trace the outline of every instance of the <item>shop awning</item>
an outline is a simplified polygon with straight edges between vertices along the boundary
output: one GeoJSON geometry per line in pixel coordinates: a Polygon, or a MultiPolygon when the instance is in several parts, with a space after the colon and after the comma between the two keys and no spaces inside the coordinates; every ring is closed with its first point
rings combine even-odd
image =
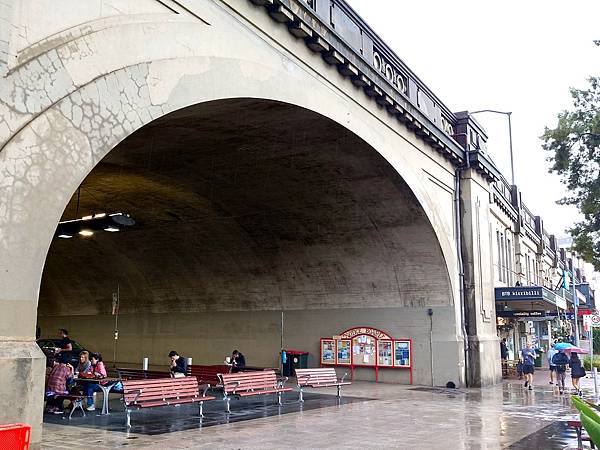
{"type": "MultiPolygon", "coordinates": [[[[556,310],[557,308],[566,309],[566,303],[565,299],[554,292],[544,287],[536,286],[520,286],[516,287],[495,287],[495,300],[497,304],[504,304],[512,310],[519,311],[545,311],[556,310]]],[[[502,309],[497,307],[497,311],[502,309]]]]}

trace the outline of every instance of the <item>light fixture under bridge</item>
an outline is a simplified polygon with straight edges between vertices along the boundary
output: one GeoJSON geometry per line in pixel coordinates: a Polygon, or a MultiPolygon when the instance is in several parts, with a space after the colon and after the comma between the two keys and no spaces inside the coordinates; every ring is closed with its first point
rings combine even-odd
{"type": "Polygon", "coordinates": [[[135,220],[129,214],[120,212],[111,214],[103,213],[99,213],[92,215],[85,216],[79,219],[59,222],[55,234],[56,238],[69,239],[78,235],[84,237],[88,237],[93,236],[95,232],[104,231],[112,233],[122,231],[123,229],[135,225],[135,220]]]}

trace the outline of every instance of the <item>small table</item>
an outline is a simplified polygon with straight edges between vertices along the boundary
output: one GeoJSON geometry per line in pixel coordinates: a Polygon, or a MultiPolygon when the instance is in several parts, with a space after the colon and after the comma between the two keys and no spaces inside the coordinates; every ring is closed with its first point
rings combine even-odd
{"type": "Polygon", "coordinates": [[[73,379],[77,383],[93,383],[99,386],[103,393],[103,402],[102,411],[100,415],[110,415],[108,397],[110,390],[121,380],[118,378],[80,378],[78,377],[73,379]]]}

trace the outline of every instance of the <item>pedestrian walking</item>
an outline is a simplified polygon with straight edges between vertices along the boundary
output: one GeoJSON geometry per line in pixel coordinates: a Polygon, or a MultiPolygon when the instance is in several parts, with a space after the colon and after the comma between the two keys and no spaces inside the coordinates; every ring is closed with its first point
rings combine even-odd
{"type": "Polygon", "coordinates": [[[525,382],[524,386],[532,391],[533,387],[534,361],[537,356],[535,350],[533,349],[531,344],[527,344],[527,347],[521,350],[521,354],[523,361],[523,372],[525,376],[525,382]]]}
{"type": "Polygon", "coordinates": [[[572,352],[571,357],[569,361],[569,365],[571,369],[571,377],[573,389],[574,389],[576,394],[581,396],[582,392],[580,388],[580,378],[585,376],[586,374],[581,361],[577,354],[577,353],[572,352]]]}
{"type": "Polygon", "coordinates": [[[565,384],[566,368],[569,363],[569,357],[562,351],[556,351],[552,359],[552,363],[555,368],[556,378],[556,383],[559,389],[559,393],[564,394],[565,384]]]}
{"type": "Polygon", "coordinates": [[[508,369],[507,362],[509,354],[508,349],[506,342],[506,338],[503,338],[500,343],[500,353],[501,357],[502,373],[504,377],[508,376],[508,369]]]}
{"type": "Polygon", "coordinates": [[[550,379],[549,384],[554,384],[555,377],[556,367],[553,362],[553,358],[558,352],[555,348],[555,344],[552,344],[550,349],[549,349],[547,357],[548,359],[550,375],[550,379]]]}

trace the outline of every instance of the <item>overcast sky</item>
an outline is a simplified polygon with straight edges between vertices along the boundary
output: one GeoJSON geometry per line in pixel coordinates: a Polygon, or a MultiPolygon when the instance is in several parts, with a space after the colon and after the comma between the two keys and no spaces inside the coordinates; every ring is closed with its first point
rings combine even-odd
{"type": "MultiPolygon", "coordinates": [[[[502,1],[456,0],[450,2],[439,0],[347,0],[397,54],[433,91],[453,111],[491,109],[513,112],[512,118],[515,179],[525,203],[534,214],[542,216],[546,229],[559,237],[577,218],[575,208],[556,205],[556,201],[564,195],[565,189],[556,175],[548,174],[547,154],[541,147],[540,136],[546,126],[555,126],[557,112],[571,107],[570,87],[585,87],[589,75],[600,75],[600,49],[591,42],[600,38],[600,0],[560,1],[556,0],[502,1]]],[[[494,114],[476,114],[477,119],[489,134],[488,151],[505,176],[510,181],[507,116],[494,114]]]]}

